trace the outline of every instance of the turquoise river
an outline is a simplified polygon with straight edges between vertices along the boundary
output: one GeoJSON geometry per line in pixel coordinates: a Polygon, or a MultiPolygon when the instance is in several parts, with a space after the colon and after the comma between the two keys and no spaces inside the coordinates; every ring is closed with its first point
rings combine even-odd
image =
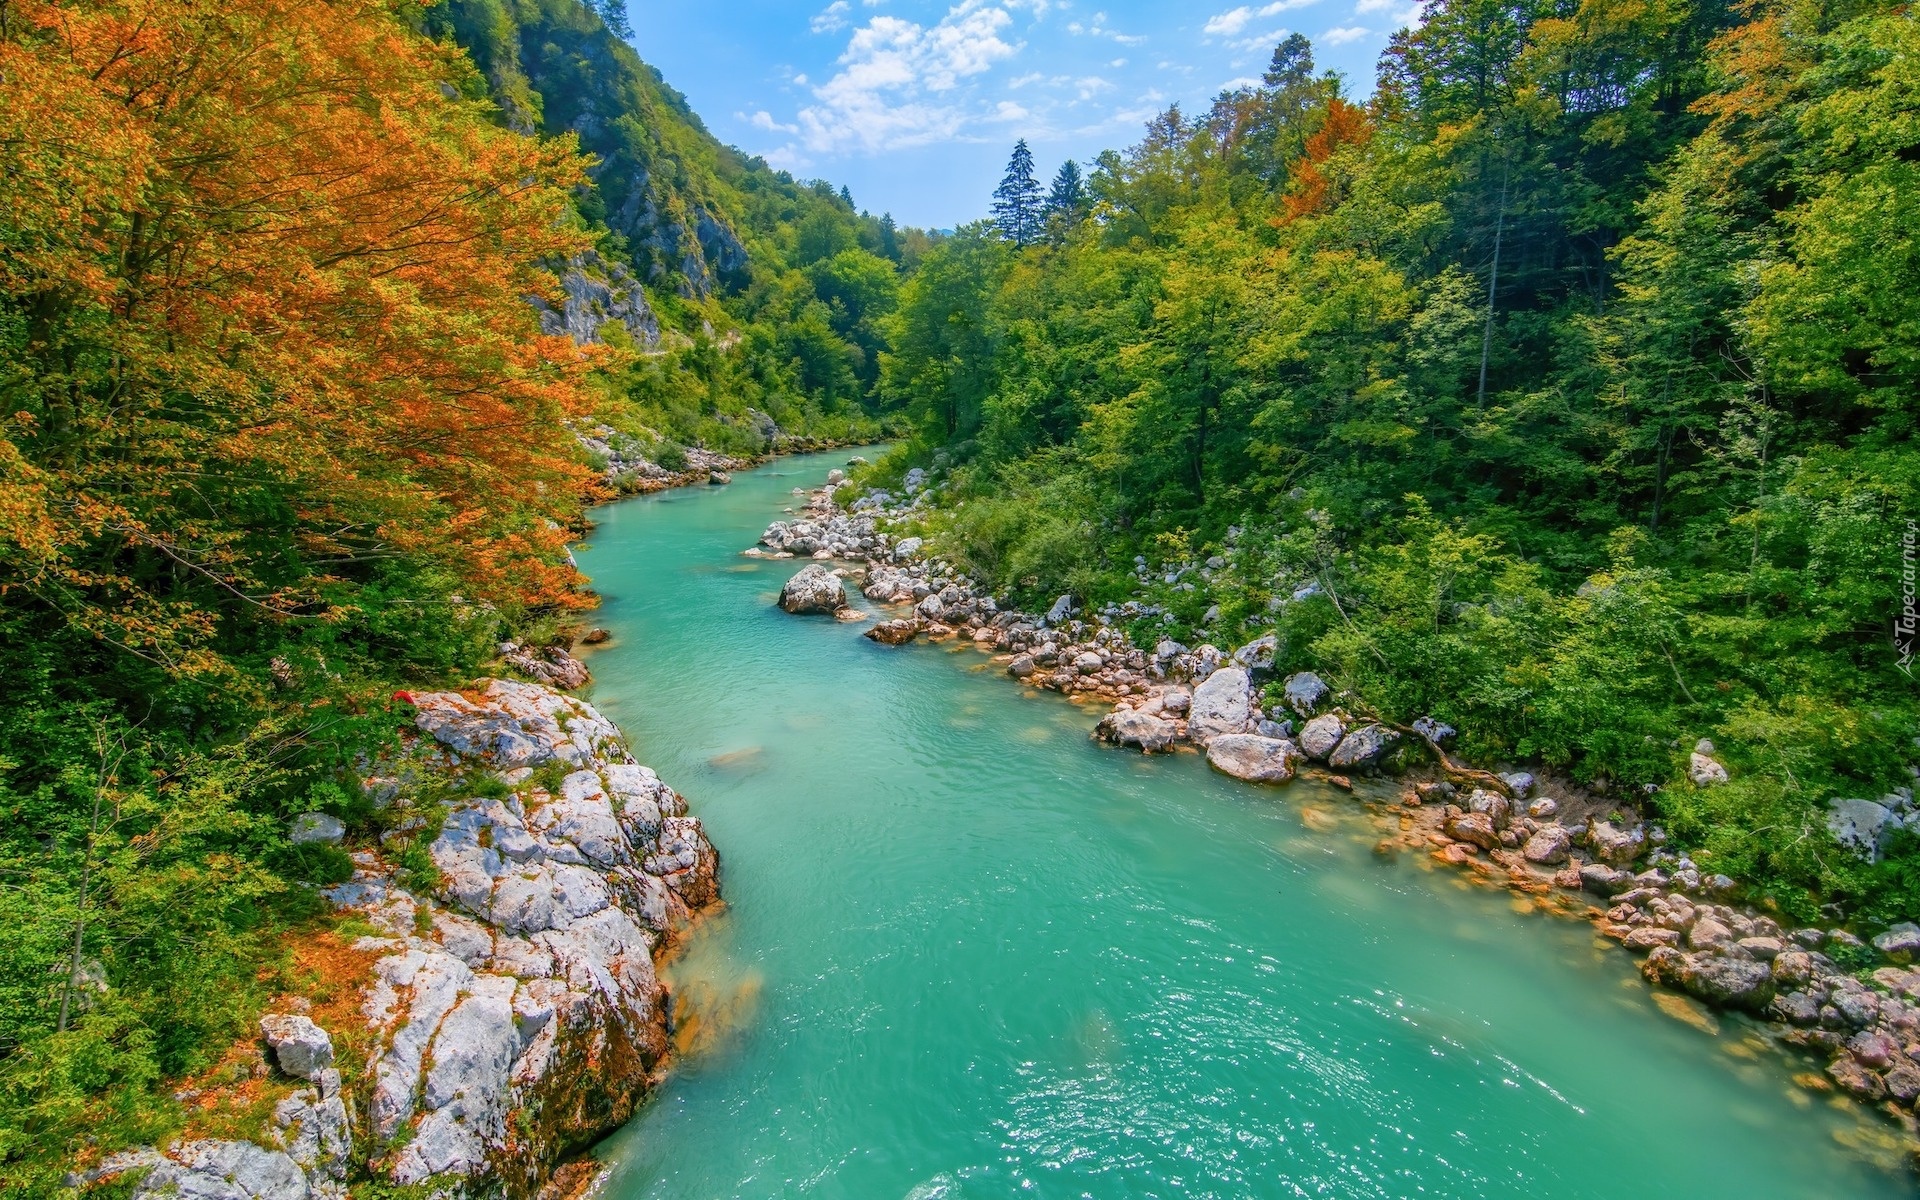
{"type": "Polygon", "coordinates": [[[1584,924],[1517,911],[1513,900],[1415,860],[1375,858],[1376,828],[1360,800],[1307,782],[1263,791],[1213,775],[1194,754],[1148,759],[1090,743],[1095,712],[1018,687],[972,649],[881,647],[833,619],[787,617],[772,602],[798,564],[739,555],[843,454],[787,459],[720,487],[668,492],[604,507],[582,562],[607,600],[599,619],[616,639],[592,657],[595,701],[628,732],[639,756],[686,795],[721,853],[726,909],[671,968],[690,1050],[654,1102],[606,1146],[609,1200],[803,1196],[887,1200],[1006,1197],[1551,1197],[1824,1198],[1911,1195],[1913,1185],[1855,1148],[1882,1135],[1873,1122],[1789,1083],[1799,1070],[1730,1021],[1708,1029],[1661,1012],[1624,953],[1601,948],[1584,924]]]}

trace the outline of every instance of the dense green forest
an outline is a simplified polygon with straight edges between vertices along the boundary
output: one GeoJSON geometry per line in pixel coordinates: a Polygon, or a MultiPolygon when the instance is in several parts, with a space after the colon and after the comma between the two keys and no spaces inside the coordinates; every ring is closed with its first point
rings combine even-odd
{"type": "Polygon", "coordinates": [[[1222,95],[1204,114],[1166,110],[1132,149],[1099,157],[1082,206],[1045,205],[1016,161],[995,215],[934,250],[904,288],[880,374],[884,396],[913,413],[920,435],[879,477],[944,448],[956,463],[931,528],[951,557],[1020,599],[1139,600],[1166,610],[1135,623],[1135,638],[1234,645],[1276,627],[1287,669],[1314,668],[1396,720],[1431,713],[1458,727],[1469,757],[1546,765],[1653,809],[1679,842],[1803,918],[1833,904],[1886,921],[1920,916],[1920,855],[1909,837],[1872,867],[1838,848],[1826,832],[1826,802],[1912,785],[1917,705],[1894,638],[1905,536],[1920,507],[1915,418],[1920,396],[1920,35],[1910,10],[1883,4],[1441,0],[1391,43],[1370,100],[1315,70],[1304,38],[1278,46],[1263,86],[1222,95]],[[1735,770],[1732,785],[1696,791],[1683,772],[1701,737],[1713,739],[1735,770]]]}

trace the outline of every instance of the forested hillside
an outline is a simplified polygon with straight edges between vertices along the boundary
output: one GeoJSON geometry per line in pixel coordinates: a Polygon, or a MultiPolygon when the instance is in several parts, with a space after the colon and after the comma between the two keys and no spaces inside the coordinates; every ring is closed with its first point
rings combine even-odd
{"type": "Polygon", "coordinates": [[[976,225],[933,252],[904,290],[881,387],[916,416],[921,441],[888,469],[942,447],[955,463],[934,529],[948,553],[1011,594],[1145,604],[1134,637],[1234,645],[1276,627],[1284,669],[1316,668],[1397,721],[1431,713],[1458,727],[1470,756],[1545,764],[1654,809],[1678,841],[1801,916],[1836,902],[1890,921],[1920,915],[1920,859],[1910,834],[1883,828],[1878,865],[1840,849],[1827,830],[1827,802],[1912,785],[1916,704],[1893,632],[1920,483],[1914,419],[1920,391],[1920,34],[1905,6],[1776,0],[1638,5],[1439,0],[1384,55],[1372,98],[1315,71],[1304,38],[1280,45],[1262,86],[1221,96],[1206,113],[1164,112],[1129,151],[1103,155],[1087,181],[1091,204],[1009,221],[1007,195],[1037,196],[1016,161],[997,223],[976,225]],[[1712,738],[1735,770],[1732,785],[1697,791],[1684,774],[1698,738],[1712,738]]]}
{"type": "Polygon", "coordinates": [[[929,244],[925,234],[896,228],[891,218],[856,211],[851,197],[823,182],[804,184],[716,141],[679,95],[581,0],[451,0],[421,10],[424,30],[466,48],[479,72],[468,84],[469,95],[496,99],[503,123],[519,131],[573,137],[595,161],[576,205],[596,240],[591,255],[575,259],[569,287],[591,316],[572,322],[575,333],[639,349],[618,376],[616,400],[602,414],[617,427],[726,451],[753,453],[767,449],[765,413],[785,432],[845,437],[873,434],[880,318],[891,310],[899,276],[929,244]],[[640,313],[606,324],[607,304],[635,295],[640,313]]]}
{"type": "MultiPolygon", "coordinates": [[[[566,551],[601,484],[575,430],[606,421],[664,460],[684,443],[758,454],[779,434],[841,437],[874,430],[877,322],[925,238],[864,215],[828,185],[802,185],[713,142],[675,94],[576,0],[415,6],[382,0],[89,3],[0,0],[0,747],[0,1193],[38,1194],[105,1150],[168,1137],[188,1119],[174,1091],[218,1061],[273,993],[315,985],[294,975],[285,938],[324,919],[313,885],[344,879],[350,864],[335,846],[289,844],[289,817],[316,811],[343,818],[367,842],[391,832],[361,794],[361,775],[409,719],[403,690],[471,680],[508,636],[541,644],[592,603],[566,551]]],[[[433,866],[404,829],[387,848],[429,874],[433,866]]]]}

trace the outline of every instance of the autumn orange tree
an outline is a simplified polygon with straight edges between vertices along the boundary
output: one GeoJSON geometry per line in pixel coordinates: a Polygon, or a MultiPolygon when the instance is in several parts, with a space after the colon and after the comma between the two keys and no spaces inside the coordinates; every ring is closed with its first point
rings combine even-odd
{"type": "Polygon", "coordinates": [[[555,604],[570,585],[554,528],[573,510],[581,480],[564,449],[560,418],[582,408],[584,360],[564,339],[541,336],[524,298],[553,286],[536,264],[576,248],[565,189],[581,178],[582,162],[567,142],[540,143],[496,129],[473,104],[448,97],[462,61],[402,28],[376,0],[316,5],[277,0],[63,4],[0,1],[0,268],[6,339],[0,586],[15,604],[28,596],[91,635],[180,670],[208,670],[205,645],[221,615],[266,619],[328,616],[327,584],[399,555],[434,558],[495,603],[555,604]]]}
{"type": "Polygon", "coordinates": [[[152,1137],[163,1077],[190,1070],[241,1023],[263,950],[309,874],[286,858],[285,816],[344,796],[330,770],[393,718],[367,706],[397,678],[444,678],[509,622],[582,602],[564,546],[588,481],[565,428],[596,387],[596,354],[541,333],[529,299],[555,290],[549,270],[585,241],[569,195],[587,166],[570,139],[534,140],[500,127],[470,62],[420,35],[385,0],[0,0],[0,672],[9,689],[0,711],[0,1192],[51,1179],[73,1138],[152,1137]]]}

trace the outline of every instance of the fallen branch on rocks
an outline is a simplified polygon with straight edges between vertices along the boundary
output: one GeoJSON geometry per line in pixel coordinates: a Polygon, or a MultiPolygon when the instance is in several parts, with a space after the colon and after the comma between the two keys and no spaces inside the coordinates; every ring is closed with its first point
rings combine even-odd
{"type": "Polygon", "coordinates": [[[1416,739],[1427,746],[1448,781],[1457,785],[1465,784],[1490,790],[1509,798],[1514,798],[1513,788],[1500,776],[1492,772],[1462,765],[1454,761],[1434,739],[1415,729],[1386,719],[1363,702],[1353,699],[1352,707],[1373,722],[1402,734],[1416,739]]]}

